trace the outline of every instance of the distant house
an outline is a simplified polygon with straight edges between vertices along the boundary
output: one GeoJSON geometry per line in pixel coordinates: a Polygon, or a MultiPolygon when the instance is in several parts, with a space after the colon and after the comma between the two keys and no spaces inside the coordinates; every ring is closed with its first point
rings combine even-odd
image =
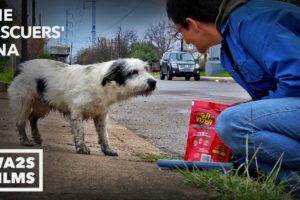
{"type": "Polygon", "coordinates": [[[52,58],[58,61],[65,62],[66,62],[66,58],[70,55],[70,47],[58,46],[51,46],[50,49],[50,54],[52,58]]]}
{"type": "Polygon", "coordinates": [[[224,73],[225,71],[221,64],[220,57],[221,49],[221,45],[217,45],[210,47],[208,51],[208,59],[205,64],[205,75],[208,76],[213,76],[224,73]]]}
{"type": "Polygon", "coordinates": [[[220,45],[216,45],[209,48],[208,53],[208,60],[220,60],[221,49],[221,45],[219,44],[220,45]]]}

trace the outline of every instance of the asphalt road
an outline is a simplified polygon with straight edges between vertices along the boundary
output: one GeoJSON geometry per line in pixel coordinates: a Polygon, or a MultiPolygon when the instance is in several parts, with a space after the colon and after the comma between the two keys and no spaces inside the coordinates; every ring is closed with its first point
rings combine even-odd
{"type": "Polygon", "coordinates": [[[110,113],[110,117],[156,146],[168,153],[181,159],[184,155],[187,135],[190,110],[192,100],[195,99],[230,104],[236,102],[249,100],[250,98],[247,94],[238,84],[230,82],[204,81],[185,81],[184,78],[177,78],[171,81],[162,81],[158,79],[157,89],[150,97],[141,97],[135,98],[114,107],[110,113]]]}

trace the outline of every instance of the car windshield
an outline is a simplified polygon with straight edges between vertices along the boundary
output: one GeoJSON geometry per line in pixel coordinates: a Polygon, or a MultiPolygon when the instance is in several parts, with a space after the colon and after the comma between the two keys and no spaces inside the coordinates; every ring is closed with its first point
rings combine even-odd
{"type": "Polygon", "coordinates": [[[193,56],[189,53],[172,53],[170,56],[170,60],[173,61],[194,61],[194,60],[193,56]]]}

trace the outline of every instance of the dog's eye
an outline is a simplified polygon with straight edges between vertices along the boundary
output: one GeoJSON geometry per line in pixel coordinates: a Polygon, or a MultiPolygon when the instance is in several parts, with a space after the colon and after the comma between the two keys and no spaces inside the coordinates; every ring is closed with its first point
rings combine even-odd
{"type": "Polygon", "coordinates": [[[138,74],[138,70],[134,70],[130,72],[129,71],[129,76],[139,75],[138,74]]]}
{"type": "Polygon", "coordinates": [[[150,72],[150,66],[145,66],[144,69],[148,72],[150,72]]]}

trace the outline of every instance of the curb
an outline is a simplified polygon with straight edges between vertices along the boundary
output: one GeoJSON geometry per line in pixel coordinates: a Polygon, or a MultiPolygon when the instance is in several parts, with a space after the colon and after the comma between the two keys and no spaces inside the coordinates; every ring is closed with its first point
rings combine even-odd
{"type": "Polygon", "coordinates": [[[128,150],[132,152],[135,156],[139,154],[145,154],[150,153],[148,154],[163,155],[167,155],[167,153],[160,149],[138,135],[116,121],[110,118],[109,117],[109,121],[108,126],[110,130],[110,134],[116,138],[122,145],[125,145],[128,150]]]}
{"type": "MultiPolygon", "coordinates": [[[[219,82],[232,83],[236,83],[234,79],[231,77],[221,77],[205,76],[200,76],[200,81],[212,81],[219,82]]],[[[158,79],[161,77],[157,76],[153,76],[158,79]]]]}
{"type": "Polygon", "coordinates": [[[231,77],[216,77],[206,76],[202,76],[201,75],[200,80],[209,81],[224,82],[231,83],[235,83],[234,79],[231,77]]]}

